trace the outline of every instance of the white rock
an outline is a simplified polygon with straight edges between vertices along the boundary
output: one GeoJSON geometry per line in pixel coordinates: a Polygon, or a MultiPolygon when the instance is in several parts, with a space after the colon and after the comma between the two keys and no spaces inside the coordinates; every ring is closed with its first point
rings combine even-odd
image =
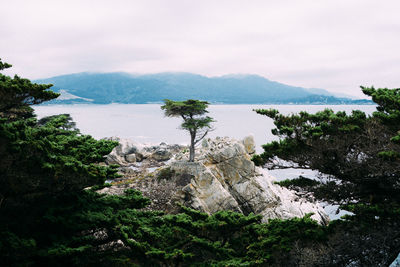
{"type": "Polygon", "coordinates": [[[255,152],[255,145],[254,136],[252,135],[248,135],[250,136],[245,137],[242,141],[246,151],[249,154],[254,154],[255,152]]]}

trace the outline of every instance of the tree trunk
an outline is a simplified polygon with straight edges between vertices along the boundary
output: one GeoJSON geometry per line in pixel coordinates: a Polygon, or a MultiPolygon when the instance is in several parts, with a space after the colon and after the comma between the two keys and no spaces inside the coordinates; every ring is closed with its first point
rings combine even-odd
{"type": "Polygon", "coordinates": [[[191,134],[191,138],[190,151],[189,162],[194,162],[195,152],[195,133],[193,132],[189,133],[191,134]]]}

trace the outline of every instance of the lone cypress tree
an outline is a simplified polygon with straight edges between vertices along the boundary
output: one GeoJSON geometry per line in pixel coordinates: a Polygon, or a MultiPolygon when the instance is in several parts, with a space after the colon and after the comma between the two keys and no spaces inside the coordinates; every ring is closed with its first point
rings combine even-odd
{"type": "Polygon", "coordinates": [[[190,148],[190,153],[189,162],[193,162],[195,155],[195,145],[207,135],[211,128],[211,122],[213,122],[212,118],[208,116],[202,116],[206,113],[208,113],[207,108],[209,103],[206,101],[194,100],[190,99],[185,101],[174,101],[167,99],[164,100],[165,105],[160,107],[165,111],[165,115],[169,117],[182,117],[183,121],[181,128],[189,131],[191,139],[190,148]]]}

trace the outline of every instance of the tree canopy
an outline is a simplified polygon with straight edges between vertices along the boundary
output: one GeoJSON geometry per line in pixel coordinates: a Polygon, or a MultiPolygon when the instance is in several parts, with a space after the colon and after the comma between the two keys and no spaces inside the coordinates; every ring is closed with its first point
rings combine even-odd
{"type": "MultiPolygon", "coordinates": [[[[6,75],[0,74],[0,116],[3,118],[16,118],[17,116],[26,118],[33,116],[33,110],[29,106],[34,104],[38,104],[55,98],[59,96],[59,94],[48,90],[52,85],[43,85],[30,82],[30,80],[21,78],[16,75],[12,78],[6,75]]],[[[0,71],[13,66],[0,60],[0,71]]]]}

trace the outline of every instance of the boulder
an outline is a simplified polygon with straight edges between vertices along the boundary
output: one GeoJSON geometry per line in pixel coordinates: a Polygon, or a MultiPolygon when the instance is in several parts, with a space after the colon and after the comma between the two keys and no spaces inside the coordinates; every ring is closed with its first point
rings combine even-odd
{"type": "Polygon", "coordinates": [[[139,152],[137,152],[136,154],[135,152],[135,157],[137,162],[139,162],[143,161],[144,157],[145,158],[143,154],[139,152]]]}
{"type": "Polygon", "coordinates": [[[172,153],[166,148],[161,147],[157,149],[156,150],[155,152],[151,154],[151,158],[157,161],[166,161],[172,158],[172,153]]]}
{"type": "Polygon", "coordinates": [[[242,140],[242,142],[247,153],[251,155],[255,153],[255,144],[254,137],[255,136],[251,135],[246,137],[242,140]]]}
{"type": "Polygon", "coordinates": [[[119,143],[119,145],[114,148],[113,151],[113,152],[119,156],[123,156],[129,154],[135,153],[141,148],[137,147],[140,146],[139,144],[129,139],[127,139],[116,137],[105,138],[112,141],[118,141],[119,143]]]}
{"type": "Polygon", "coordinates": [[[125,155],[125,160],[130,163],[133,163],[137,161],[136,154],[134,153],[130,154],[125,155]]]}
{"type": "Polygon", "coordinates": [[[117,141],[119,142],[119,145],[114,148],[109,155],[106,156],[106,160],[105,160],[107,164],[117,164],[123,166],[124,166],[132,162],[131,160],[133,160],[132,156],[128,157],[130,160],[125,160],[127,159],[126,155],[130,155],[136,153],[143,146],[139,144],[132,141],[133,140],[119,138],[117,137],[112,137],[110,138],[106,138],[106,140],[117,141]]]}
{"type": "Polygon", "coordinates": [[[119,165],[123,164],[124,159],[116,154],[116,153],[111,152],[110,154],[105,157],[105,162],[109,165],[115,164],[119,165]]]}

